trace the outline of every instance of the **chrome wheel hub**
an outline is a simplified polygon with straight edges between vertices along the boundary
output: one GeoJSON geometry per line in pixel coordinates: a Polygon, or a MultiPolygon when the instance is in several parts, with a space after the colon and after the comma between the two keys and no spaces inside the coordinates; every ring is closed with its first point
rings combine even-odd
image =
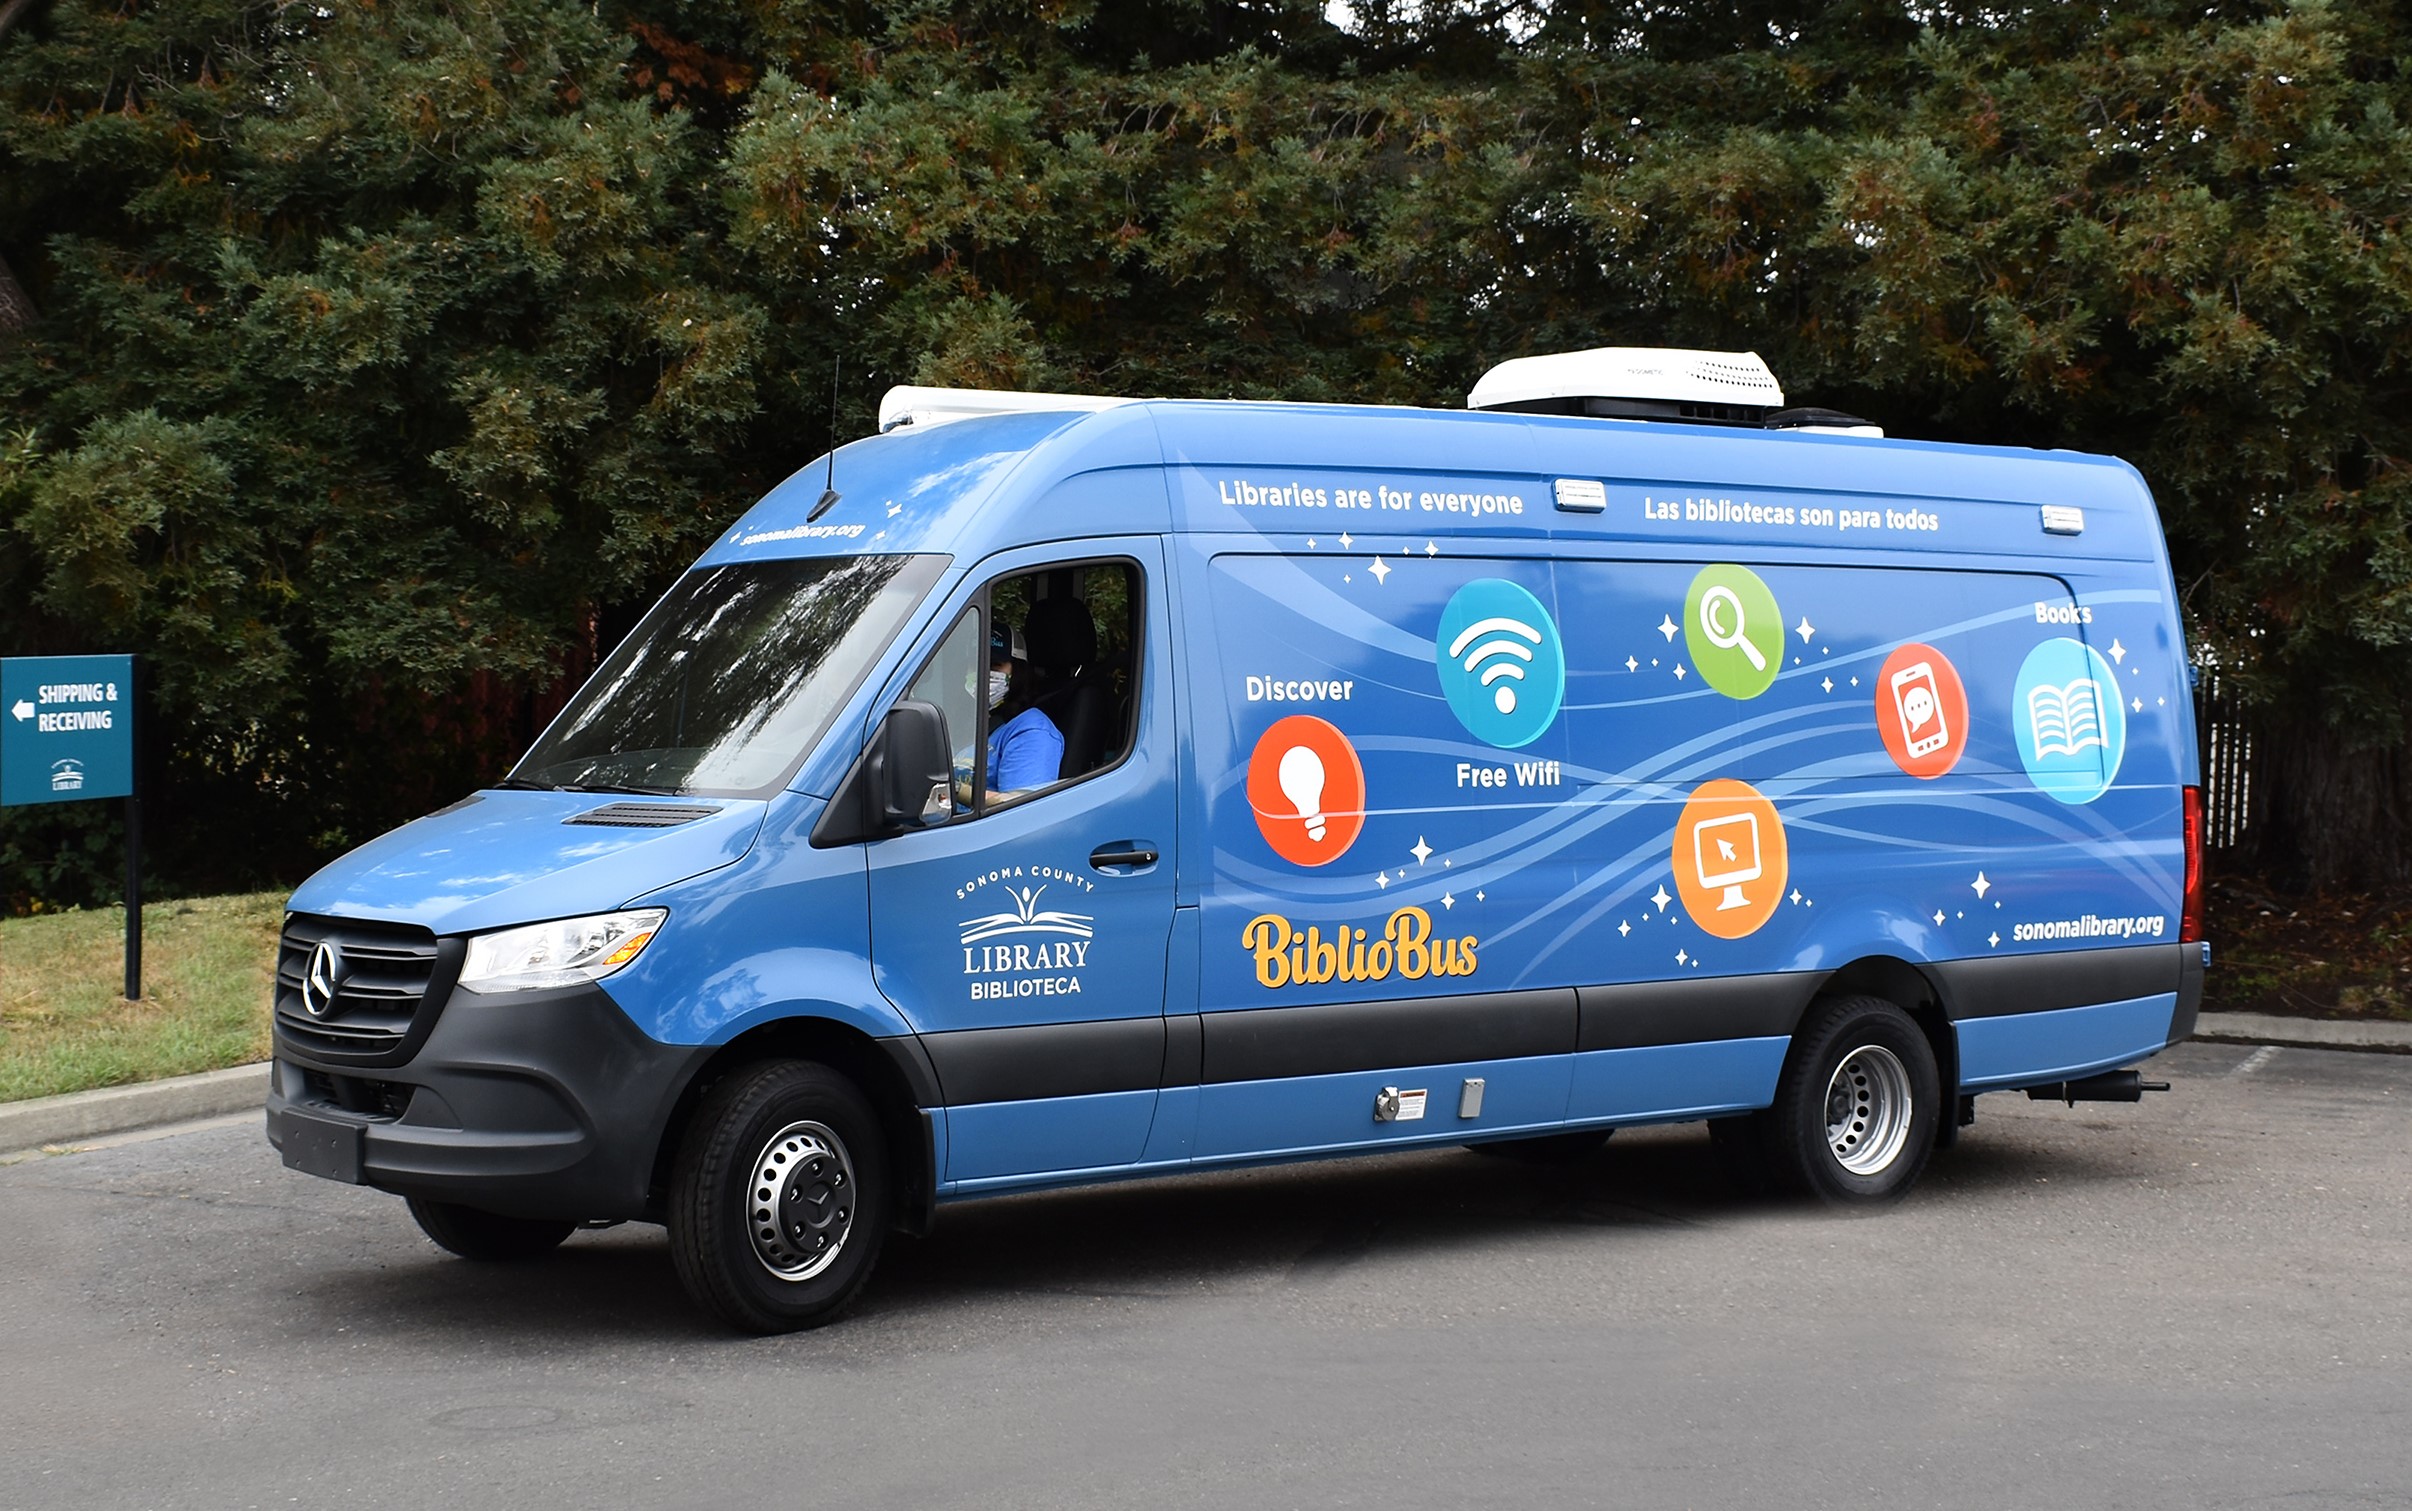
{"type": "Polygon", "coordinates": [[[747,1231],[757,1257],[772,1276],[792,1283],[813,1279],[834,1263],[850,1235],[855,1198],[855,1175],[843,1142],[826,1125],[801,1120],[786,1126],[768,1140],[753,1162],[747,1197],[747,1231]]]}
{"type": "Polygon", "coordinates": [[[1897,1159],[1907,1142],[1912,1114],[1911,1082],[1901,1061],[1892,1051],[1877,1045],[1863,1045],[1846,1056],[1836,1068],[1827,1088],[1825,1120],[1828,1144],[1837,1162],[1849,1173],[1865,1177],[1881,1173],[1897,1159]]]}

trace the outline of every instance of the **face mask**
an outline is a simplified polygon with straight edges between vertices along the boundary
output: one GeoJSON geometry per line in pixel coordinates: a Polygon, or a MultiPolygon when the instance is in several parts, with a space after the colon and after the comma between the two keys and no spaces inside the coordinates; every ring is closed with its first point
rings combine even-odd
{"type": "Polygon", "coordinates": [[[1010,673],[992,669],[989,674],[988,689],[988,706],[993,709],[1003,701],[1007,694],[1010,682],[1010,673]]]}

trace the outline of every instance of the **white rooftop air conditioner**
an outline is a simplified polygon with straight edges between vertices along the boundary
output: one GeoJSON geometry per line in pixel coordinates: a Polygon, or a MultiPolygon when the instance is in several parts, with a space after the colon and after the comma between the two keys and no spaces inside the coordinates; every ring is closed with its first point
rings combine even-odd
{"type": "Polygon", "coordinates": [[[1819,433],[1881,436],[1881,430],[1854,417],[1824,410],[1786,410],[1781,385],[1757,353],[1637,347],[1610,347],[1513,359],[1489,369],[1468,394],[1467,407],[1481,410],[1802,430],[1819,433]]]}
{"type": "Polygon", "coordinates": [[[883,396],[878,415],[879,430],[883,433],[907,426],[924,428],[959,420],[1001,414],[1098,411],[1140,401],[1132,398],[1076,394],[906,386],[895,386],[883,396]]]}

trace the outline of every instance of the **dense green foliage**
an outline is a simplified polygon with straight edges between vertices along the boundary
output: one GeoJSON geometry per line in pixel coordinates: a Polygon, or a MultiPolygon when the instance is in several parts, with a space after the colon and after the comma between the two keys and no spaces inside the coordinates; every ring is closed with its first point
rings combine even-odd
{"type": "MultiPolygon", "coordinates": [[[[358,0],[317,10],[241,0],[47,0],[0,41],[0,251],[42,316],[0,347],[0,643],[13,653],[132,648],[149,656],[172,877],[276,877],[498,771],[559,689],[716,528],[827,442],[833,363],[845,434],[897,380],[1453,404],[1487,364],[1525,352],[1612,343],[1755,347],[1799,400],[1857,409],[1904,435],[2086,447],[2134,460],[2160,494],[2197,643],[2266,709],[2272,863],[2327,880],[2412,877],[2412,540],[2408,540],[2412,30],[2390,5],[1742,3],[1366,3],[1337,28],[1317,0],[777,5],[768,0],[358,0]]],[[[98,809],[0,815],[0,895],[68,900],[108,890],[98,809]]]]}

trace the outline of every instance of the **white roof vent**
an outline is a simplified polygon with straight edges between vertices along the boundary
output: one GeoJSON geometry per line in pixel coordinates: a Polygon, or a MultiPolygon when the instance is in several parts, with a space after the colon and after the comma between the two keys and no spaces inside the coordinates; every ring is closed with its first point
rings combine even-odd
{"type": "Polygon", "coordinates": [[[1475,409],[1633,419],[1651,419],[1758,426],[1784,405],[1783,390],[1757,353],[1628,347],[1612,347],[1514,359],[1491,368],[1468,394],[1467,405],[1475,409]]]}
{"type": "Polygon", "coordinates": [[[879,430],[883,433],[909,425],[918,428],[989,415],[1052,412],[1092,412],[1141,401],[1130,398],[1092,395],[907,386],[895,386],[883,396],[878,415],[879,430]]]}

